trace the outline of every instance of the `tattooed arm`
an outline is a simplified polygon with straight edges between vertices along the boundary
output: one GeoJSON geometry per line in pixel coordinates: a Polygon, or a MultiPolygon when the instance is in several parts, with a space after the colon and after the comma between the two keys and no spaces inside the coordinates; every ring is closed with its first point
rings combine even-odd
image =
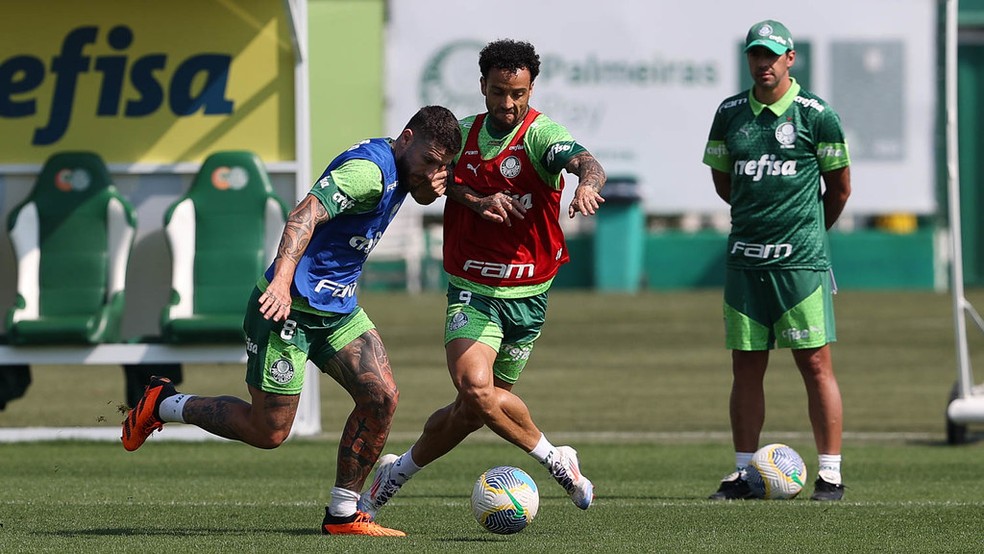
{"type": "Polygon", "coordinates": [[[589,152],[585,151],[574,156],[565,167],[567,172],[578,176],[579,184],[575,190],[574,197],[569,208],[569,217],[573,218],[577,212],[584,216],[593,215],[605,200],[600,194],[607,178],[604,170],[600,163],[589,152]]]}
{"type": "Polygon", "coordinates": [[[456,183],[452,180],[446,188],[446,194],[448,198],[466,206],[480,215],[484,219],[498,223],[503,223],[510,227],[513,218],[522,220],[527,210],[519,200],[513,198],[505,192],[499,192],[486,196],[481,195],[465,184],[456,183]]]}
{"type": "Polygon", "coordinates": [[[291,297],[290,290],[297,264],[311,240],[315,227],[329,220],[329,214],[319,199],[309,194],[289,213],[274,262],[274,273],[270,283],[264,294],[260,296],[260,311],[266,319],[277,321],[286,318],[290,310],[291,297]]]}

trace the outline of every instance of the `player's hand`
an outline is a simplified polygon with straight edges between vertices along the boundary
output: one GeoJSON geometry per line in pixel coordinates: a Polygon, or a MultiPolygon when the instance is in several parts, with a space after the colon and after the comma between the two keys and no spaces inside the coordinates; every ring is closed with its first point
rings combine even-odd
{"type": "Polygon", "coordinates": [[[421,205],[428,205],[434,202],[438,198],[446,193],[448,185],[453,182],[453,175],[451,167],[433,173],[429,179],[421,179],[421,182],[411,188],[410,193],[414,200],[421,205]]]}
{"type": "Polygon", "coordinates": [[[291,298],[289,285],[285,287],[270,283],[267,289],[259,296],[259,310],[265,319],[277,322],[286,319],[290,312],[291,298]]]}
{"type": "Polygon", "coordinates": [[[453,168],[449,166],[442,171],[435,173],[431,182],[431,189],[438,197],[444,195],[449,184],[453,182],[453,168]]]}
{"type": "Polygon", "coordinates": [[[573,199],[569,207],[569,217],[573,219],[578,212],[583,216],[587,216],[594,215],[600,206],[606,201],[593,186],[579,185],[575,190],[573,199]]]}
{"type": "Polygon", "coordinates": [[[511,227],[513,218],[520,220],[525,219],[526,209],[519,200],[505,193],[495,193],[495,194],[485,197],[479,201],[479,213],[484,219],[498,223],[502,223],[511,227]]]}

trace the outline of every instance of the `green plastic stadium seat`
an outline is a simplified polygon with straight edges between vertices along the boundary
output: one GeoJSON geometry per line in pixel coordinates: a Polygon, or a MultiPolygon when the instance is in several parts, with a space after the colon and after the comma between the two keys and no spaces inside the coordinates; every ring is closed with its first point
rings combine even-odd
{"type": "Polygon", "coordinates": [[[274,192],[264,165],[258,156],[249,151],[224,151],[214,153],[205,160],[186,194],[167,210],[164,220],[165,234],[172,258],[172,299],[162,312],[161,327],[164,340],[169,343],[236,342],[244,340],[242,324],[247,301],[258,278],[274,257],[286,219],[287,208],[274,192]]]}
{"type": "Polygon", "coordinates": [[[9,213],[8,227],[17,265],[17,293],[14,307],[9,310],[7,317],[8,340],[13,344],[93,344],[119,341],[124,299],[125,277],[136,226],[133,207],[116,191],[104,161],[93,152],[63,152],[51,156],[44,165],[29,196],[9,213]]]}

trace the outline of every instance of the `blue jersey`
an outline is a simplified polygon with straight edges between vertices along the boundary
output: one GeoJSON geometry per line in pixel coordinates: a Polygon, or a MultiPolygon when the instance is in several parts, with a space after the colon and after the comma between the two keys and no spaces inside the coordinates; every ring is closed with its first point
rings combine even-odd
{"type": "MultiPolygon", "coordinates": [[[[371,161],[379,167],[383,177],[381,198],[374,208],[362,213],[342,213],[315,228],[311,241],[297,265],[292,286],[292,296],[304,298],[313,309],[335,313],[351,313],[357,305],[356,292],[357,282],[368,255],[398,211],[407,193],[406,188],[398,186],[396,162],[388,139],[371,139],[358,144],[336,157],[329,165],[318,181],[322,181],[332,171],[348,160],[358,159],[371,161]]],[[[272,264],[266,272],[267,281],[272,279],[274,269],[272,264]]]]}

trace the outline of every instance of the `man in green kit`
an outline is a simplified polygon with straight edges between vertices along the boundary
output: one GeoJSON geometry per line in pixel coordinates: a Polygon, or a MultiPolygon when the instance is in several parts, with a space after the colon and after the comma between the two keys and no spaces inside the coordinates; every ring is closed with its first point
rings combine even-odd
{"type": "Polygon", "coordinates": [[[837,291],[832,273],[827,232],[841,213],[851,192],[848,148],[839,117],[824,100],[804,89],[788,73],[797,58],[792,36],[784,24],[770,19],[753,25],[746,36],[745,51],[754,86],[723,101],[716,110],[702,162],[710,167],[716,193],[731,206],[732,226],[728,241],[724,310],[727,348],[732,350],[733,383],[730,401],[730,415],[735,457],[735,471],[724,478],[711,500],[750,499],[754,494],[745,478],[745,468],[757,449],[765,415],[764,378],[771,348],[790,348],[807,390],[808,409],[820,462],[812,500],[840,500],[844,490],[841,477],[842,402],[832,363],[830,344],[836,340],[832,296],[837,291]]]}

